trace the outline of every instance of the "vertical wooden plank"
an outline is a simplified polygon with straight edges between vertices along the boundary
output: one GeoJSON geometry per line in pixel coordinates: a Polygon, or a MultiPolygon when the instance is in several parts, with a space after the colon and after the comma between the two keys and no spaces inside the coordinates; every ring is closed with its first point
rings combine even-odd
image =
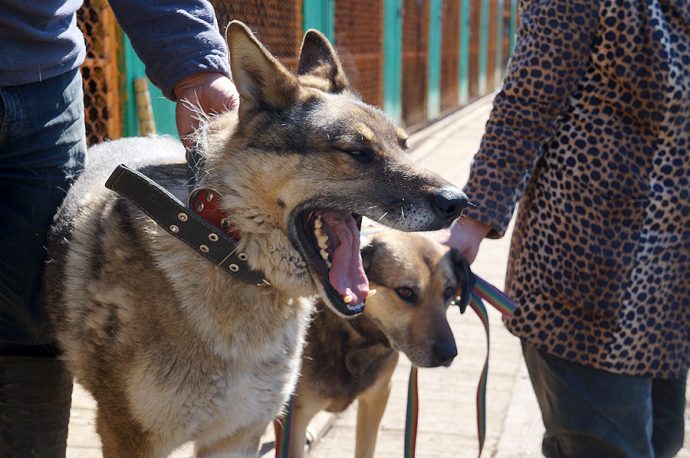
{"type": "Polygon", "coordinates": [[[486,58],[486,92],[489,93],[493,91],[496,83],[495,78],[497,35],[498,13],[498,0],[488,0],[488,18],[486,58]]]}
{"type": "Polygon", "coordinates": [[[402,116],[402,107],[401,103],[402,87],[402,31],[403,23],[402,0],[384,0],[384,7],[384,99],[383,104],[384,110],[390,117],[399,122],[402,116]]]}
{"type": "Polygon", "coordinates": [[[480,96],[480,67],[481,61],[480,56],[481,52],[482,4],[483,0],[470,0],[470,11],[469,15],[470,19],[469,47],[470,51],[469,56],[469,100],[471,101],[480,96]]]}
{"type": "Polygon", "coordinates": [[[504,0],[497,0],[496,25],[496,41],[495,54],[494,77],[494,89],[501,85],[503,74],[503,42],[504,26],[503,28],[504,20],[504,0]]]}
{"type": "Polygon", "coordinates": [[[430,3],[428,32],[428,83],[427,88],[428,92],[427,99],[427,119],[430,120],[439,116],[441,103],[440,102],[441,50],[441,31],[443,22],[442,17],[441,0],[431,0],[430,3]]]}
{"type": "Polygon", "coordinates": [[[459,89],[460,27],[460,6],[461,0],[443,0],[443,18],[441,52],[441,112],[446,113],[457,109],[459,104],[459,98],[458,93],[459,89]]]}
{"type": "Polygon", "coordinates": [[[428,51],[429,1],[404,0],[403,19],[403,53],[402,84],[404,96],[402,100],[402,116],[405,126],[416,128],[424,124],[427,119],[427,105],[428,51]]]}
{"type": "Polygon", "coordinates": [[[487,63],[488,49],[489,9],[489,0],[481,0],[480,9],[480,29],[479,52],[479,67],[478,84],[479,96],[484,96],[487,92],[487,63]]]}
{"type": "Polygon", "coordinates": [[[503,4],[502,40],[502,77],[504,77],[511,50],[511,45],[510,47],[511,39],[511,0],[501,0],[503,4]]]}
{"type": "Polygon", "coordinates": [[[469,99],[469,73],[470,51],[470,4],[471,0],[461,0],[460,28],[459,73],[459,101],[460,105],[465,105],[469,99]]]}
{"type": "Polygon", "coordinates": [[[515,46],[515,35],[517,32],[517,25],[518,17],[517,19],[518,13],[517,8],[518,0],[510,0],[510,51],[511,55],[515,46]]]}

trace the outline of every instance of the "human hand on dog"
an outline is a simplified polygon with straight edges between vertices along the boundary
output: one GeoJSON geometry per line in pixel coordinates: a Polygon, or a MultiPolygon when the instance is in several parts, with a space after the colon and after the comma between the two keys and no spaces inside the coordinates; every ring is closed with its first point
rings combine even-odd
{"type": "Polygon", "coordinates": [[[208,114],[217,114],[237,108],[239,101],[239,95],[233,82],[225,75],[218,73],[196,73],[185,78],[175,85],[173,90],[177,99],[176,114],[176,123],[180,139],[187,150],[194,144],[191,134],[200,126],[200,116],[201,112],[208,114]]]}
{"type": "Polygon", "coordinates": [[[448,235],[440,242],[456,250],[471,264],[475,259],[481,242],[484,238],[491,230],[490,226],[475,220],[464,217],[455,221],[446,233],[448,235]]]}

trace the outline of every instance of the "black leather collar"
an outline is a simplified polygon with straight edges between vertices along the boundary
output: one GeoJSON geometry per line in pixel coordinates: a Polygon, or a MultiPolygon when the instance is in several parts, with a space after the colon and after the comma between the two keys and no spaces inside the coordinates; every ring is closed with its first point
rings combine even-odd
{"type": "Polygon", "coordinates": [[[185,243],[196,252],[213,262],[216,266],[250,284],[261,286],[270,286],[262,272],[251,269],[247,262],[247,255],[237,249],[238,243],[221,228],[213,225],[201,217],[154,181],[139,172],[120,164],[113,172],[107,181],[105,186],[121,195],[139,208],[170,234],[185,243]]]}

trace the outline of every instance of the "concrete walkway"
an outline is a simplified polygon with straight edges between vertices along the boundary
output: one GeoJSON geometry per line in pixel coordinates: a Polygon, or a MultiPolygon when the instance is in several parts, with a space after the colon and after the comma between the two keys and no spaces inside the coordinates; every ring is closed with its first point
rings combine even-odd
{"type": "MultiPolygon", "coordinates": [[[[417,447],[417,458],[447,458],[476,457],[478,452],[476,426],[475,393],[486,352],[486,340],[481,322],[470,309],[462,316],[453,308],[448,315],[458,343],[459,354],[451,368],[426,369],[419,372],[420,402],[419,433],[417,447]]],[[[504,329],[498,312],[490,308],[491,356],[488,379],[487,412],[487,436],[482,456],[504,458],[541,456],[540,445],[543,426],[522,358],[519,341],[504,329]]],[[[420,164],[436,171],[455,184],[461,185],[466,181],[472,157],[477,150],[491,106],[491,97],[481,100],[412,136],[412,157],[420,164]]],[[[311,458],[349,458],[353,456],[356,414],[356,404],[341,415],[319,414],[310,428],[315,439],[310,450],[311,458]]],[[[387,411],[383,418],[376,458],[398,458],[403,457],[405,404],[409,362],[403,357],[394,375],[394,383],[387,411]]],[[[74,395],[67,456],[71,458],[100,457],[100,443],[94,427],[94,402],[87,394],[77,386],[74,395]]],[[[510,238],[509,234],[502,239],[485,241],[473,266],[475,272],[499,288],[503,287],[510,238]]],[[[191,444],[175,451],[174,458],[192,456],[191,444]]],[[[679,456],[690,457],[685,448],[679,456]]],[[[266,442],[273,440],[267,431],[266,442]]],[[[263,456],[273,456],[271,451],[263,456]]]]}

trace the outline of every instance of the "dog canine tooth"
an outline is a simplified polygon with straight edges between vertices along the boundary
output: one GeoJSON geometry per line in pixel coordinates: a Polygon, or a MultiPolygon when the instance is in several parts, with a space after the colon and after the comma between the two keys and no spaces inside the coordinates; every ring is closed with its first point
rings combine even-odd
{"type": "Polygon", "coordinates": [[[367,298],[370,298],[377,293],[377,290],[375,289],[370,289],[367,294],[367,298]]]}
{"type": "Polygon", "coordinates": [[[348,294],[343,296],[343,302],[347,304],[351,303],[353,299],[354,298],[350,295],[348,294]]]}
{"type": "Polygon", "coordinates": [[[316,229],[320,229],[321,228],[323,224],[321,220],[320,216],[317,216],[314,221],[314,226],[316,229]]]}
{"type": "Polygon", "coordinates": [[[328,262],[328,252],[324,249],[326,248],[321,248],[319,252],[321,256],[324,260],[328,262]]]}
{"type": "Polygon", "coordinates": [[[320,234],[317,233],[316,236],[317,241],[317,245],[322,249],[326,250],[328,247],[328,236],[322,233],[320,234]]]}

